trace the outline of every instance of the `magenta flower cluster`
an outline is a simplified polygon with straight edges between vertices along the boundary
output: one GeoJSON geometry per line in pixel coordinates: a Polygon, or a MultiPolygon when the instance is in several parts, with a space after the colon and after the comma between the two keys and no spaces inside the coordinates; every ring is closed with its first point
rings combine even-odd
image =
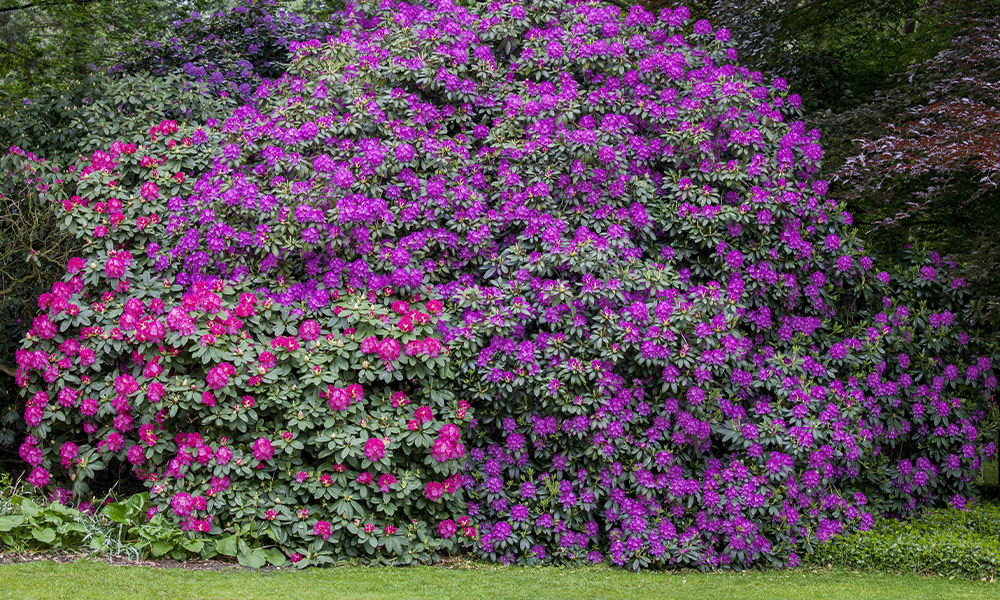
{"type": "Polygon", "coordinates": [[[70,486],[78,499],[89,498],[96,471],[125,463],[164,513],[186,529],[218,536],[242,522],[276,543],[299,565],[359,557],[401,564],[463,549],[502,563],[606,562],[627,567],[789,565],[837,534],[870,526],[874,515],[945,503],[966,506],[981,459],[997,450],[978,431],[997,379],[968,324],[972,302],[944,257],[914,255],[913,264],[882,271],[863,249],[847,215],[819,179],[820,133],[794,120],[800,101],[786,86],[738,65],[727,31],[691,19],[684,7],[660,12],[575,0],[409,3],[369,0],[348,7],[334,36],[290,44],[295,60],[287,74],[257,86],[252,102],[197,129],[157,123],[142,144],[95,154],[50,185],[71,233],[97,242],[38,303],[41,312],[18,355],[18,379],[28,397],[23,455],[35,486],[70,486]]]}

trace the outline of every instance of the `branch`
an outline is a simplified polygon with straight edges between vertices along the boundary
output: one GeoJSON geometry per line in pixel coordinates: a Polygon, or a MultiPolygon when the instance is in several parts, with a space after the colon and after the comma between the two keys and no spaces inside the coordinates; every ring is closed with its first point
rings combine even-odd
{"type": "Polygon", "coordinates": [[[0,14],[4,13],[33,8],[53,8],[68,5],[81,5],[90,4],[94,2],[99,2],[102,0],[53,0],[49,2],[29,2],[22,5],[8,6],[0,7],[0,14]]]}
{"type": "Polygon", "coordinates": [[[36,7],[36,4],[32,3],[16,6],[12,6],[4,7],[0,8],[0,13],[10,12],[20,10],[36,7]]]}
{"type": "Polygon", "coordinates": [[[16,378],[15,370],[14,370],[7,366],[0,364],[0,372],[7,375],[12,378],[16,378]]]}

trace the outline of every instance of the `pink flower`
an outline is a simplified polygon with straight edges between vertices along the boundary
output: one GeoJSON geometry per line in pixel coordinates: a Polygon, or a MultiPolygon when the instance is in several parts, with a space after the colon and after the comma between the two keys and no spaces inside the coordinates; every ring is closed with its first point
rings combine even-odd
{"type": "Polygon", "coordinates": [[[262,437],[254,442],[252,447],[254,456],[257,460],[263,462],[270,460],[273,456],[275,452],[271,442],[268,438],[262,437]]]}
{"type": "Polygon", "coordinates": [[[228,383],[229,377],[235,375],[235,368],[229,363],[222,363],[209,370],[206,376],[206,382],[211,389],[216,390],[224,388],[228,383]]]}
{"type": "Polygon", "coordinates": [[[368,336],[361,342],[360,347],[360,352],[367,354],[374,353],[378,351],[379,347],[379,342],[377,336],[368,336]]]}
{"type": "Polygon", "coordinates": [[[440,354],[443,348],[440,340],[436,338],[429,338],[424,339],[424,353],[429,356],[436,356],[440,354]]]}
{"type": "Polygon", "coordinates": [[[377,351],[380,358],[387,362],[391,362],[399,358],[401,351],[401,347],[399,341],[391,338],[387,338],[379,342],[377,351]]]}
{"type": "Polygon", "coordinates": [[[149,385],[147,392],[147,396],[153,403],[158,403],[164,394],[165,392],[165,388],[163,384],[159,382],[154,382],[149,385]]]}
{"type": "Polygon", "coordinates": [[[265,351],[259,355],[259,361],[260,367],[267,371],[275,367],[278,359],[271,353],[265,351]]]}
{"type": "Polygon", "coordinates": [[[392,535],[397,532],[397,527],[393,525],[386,525],[383,530],[386,535],[392,535]]]}
{"type": "Polygon", "coordinates": [[[33,323],[33,327],[34,335],[42,339],[51,339],[56,336],[57,330],[55,324],[49,319],[48,315],[43,314],[34,318],[33,323]]]}
{"type": "Polygon", "coordinates": [[[24,416],[25,423],[30,427],[35,427],[39,426],[44,414],[43,406],[28,405],[25,409],[24,416]]]}
{"type": "Polygon", "coordinates": [[[29,435],[19,448],[19,455],[23,460],[32,466],[38,466],[42,464],[44,458],[42,450],[37,447],[37,439],[29,435]]]}
{"type": "Polygon", "coordinates": [[[174,513],[179,516],[188,516],[194,509],[194,504],[193,499],[190,494],[180,492],[173,497],[170,503],[174,513]]]}
{"type": "Polygon", "coordinates": [[[157,441],[157,437],[154,431],[154,427],[152,423],[145,423],[139,427],[138,433],[140,440],[148,446],[154,446],[157,441]]]}
{"type": "Polygon", "coordinates": [[[385,444],[380,438],[371,438],[366,441],[364,451],[366,456],[370,461],[374,462],[384,457],[386,451],[385,444]]]}
{"type": "Polygon", "coordinates": [[[72,257],[68,262],[67,267],[67,271],[72,274],[76,274],[84,268],[86,264],[82,258],[78,257],[72,257]]]}
{"type": "Polygon", "coordinates": [[[275,510],[274,509],[270,509],[265,512],[264,519],[269,521],[273,521],[277,516],[277,514],[275,510]]]}
{"type": "Polygon", "coordinates": [[[130,375],[121,375],[116,378],[114,385],[116,391],[121,396],[127,396],[139,391],[139,385],[135,378],[130,375]]]}
{"type": "Polygon", "coordinates": [[[127,250],[111,253],[105,263],[105,274],[110,279],[121,279],[124,275],[127,268],[132,263],[132,256],[127,250]]]}
{"type": "Polygon", "coordinates": [[[224,491],[230,487],[231,483],[231,479],[227,476],[221,477],[213,476],[210,482],[210,493],[215,494],[224,491]]]}
{"type": "Polygon", "coordinates": [[[327,402],[331,410],[339,412],[346,410],[350,407],[351,401],[350,397],[346,389],[342,388],[335,388],[331,385],[329,387],[327,392],[328,396],[327,402]]]}
{"type": "Polygon", "coordinates": [[[304,341],[312,341],[318,339],[320,335],[320,326],[315,320],[307,320],[300,325],[299,332],[299,337],[304,341]]]}
{"type": "Polygon", "coordinates": [[[464,445],[456,440],[440,437],[434,440],[432,451],[432,456],[439,462],[444,462],[453,458],[461,458],[465,453],[465,449],[464,445]]]}
{"type": "Polygon", "coordinates": [[[137,444],[129,448],[127,455],[128,460],[132,465],[137,466],[143,464],[146,459],[144,452],[141,446],[137,444]]]}
{"type": "Polygon", "coordinates": [[[422,422],[428,422],[434,418],[432,410],[429,406],[421,406],[416,409],[414,416],[420,421],[422,422]]]}
{"type": "Polygon", "coordinates": [[[331,524],[327,521],[323,521],[321,520],[316,523],[313,528],[313,534],[321,537],[325,540],[329,538],[332,533],[332,529],[331,524]]]}
{"type": "Polygon", "coordinates": [[[50,482],[50,473],[44,468],[39,466],[34,468],[30,475],[26,479],[28,483],[35,487],[43,487],[50,482]]]}
{"type": "Polygon", "coordinates": [[[110,432],[105,441],[107,449],[112,452],[117,452],[123,449],[124,445],[124,438],[117,432],[110,432]]]}
{"type": "Polygon", "coordinates": [[[392,475],[388,474],[384,474],[379,477],[378,486],[381,492],[385,493],[389,491],[391,485],[395,484],[398,480],[392,475]]]}
{"type": "Polygon", "coordinates": [[[437,528],[438,535],[444,538],[451,538],[457,531],[457,527],[454,521],[450,519],[447,519],[440,522],[437,528]]]}
{"type": "Polygon", "coordinates": [[[96,354],[94,350],[90,348],[82,347],[79,351],[79,360],[80,366],[89,366],[93,364],[96,360],[96,354]]]}
{"type": "Polygon", "coordinates": [[[433,502],[439,502],[445,493],[445,489],[443,483],[431,481],[425,485],[424,494],[427,498],[433,502]]]}

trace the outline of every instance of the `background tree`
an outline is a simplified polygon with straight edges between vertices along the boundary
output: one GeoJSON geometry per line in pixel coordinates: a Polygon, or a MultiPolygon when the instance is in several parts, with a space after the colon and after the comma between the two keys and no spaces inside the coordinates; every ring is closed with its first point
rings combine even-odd
{"type": "Polygon", "coordinates": [[[703,18],[731,30],[743,60],[770,75],[787,78],[791,88],[802,96],[806,110],[827,109],[842,110],[864,101],[873,91],[885,87],[890,77],[912,63],[927,58],[944,46],[955,31],[945,25],[944,13],[968,2],[929,0],[696,0],[681,3],[676,0],[648,0],[643,4],[655,10],[679,4],[687,4],[695,18],[703,18]]]}
{"type": "Polygon", "coordinates": [[[957,32],[946,47],[934,56],[907,67],[861,105],[841,113],[815,112],[811,119],[825,134],[834,194],[845,199],[874,244],[896,256],[905,245],[923,243],[957,259],[970,283],[997,308],[1000,283],[994,275],[1000,263],[1000,246],[996,239],[996,224],[1000,218],[1000,192],[997,188],[1000,166],[1000,41],[995,33],[1000,25],[1000,8],[994,1],[957,9],[957,2],[951,6],[941,26],[957,32]]]}
{"type": "Polygon", "coordinates": [[[189,0],[173,3],[144,0],[121,2],[106,0],[0,0],[0,100],[26,98],[48,89],[72,87],[74,81],[87,75],[95,65],[107,65],[117,60],[121,45],[137,37],[155,36],[166,29],[173,16],[207,3],[202,0],[189,0]]]}

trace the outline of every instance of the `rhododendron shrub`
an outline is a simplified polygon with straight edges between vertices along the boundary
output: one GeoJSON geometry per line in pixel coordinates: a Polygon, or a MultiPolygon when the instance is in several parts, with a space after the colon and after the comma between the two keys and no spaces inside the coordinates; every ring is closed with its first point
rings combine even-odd
{"type": "Polygon", "coordinates": [[[893,274],[878,270],[819,176],[819,134],[793,121],[799,100],[786,87],[738,66],[726,31],[688,19],[684,8],[653,15],[592,2],[397,3],[386,0],[349,6],[336,37],[291,45],[297,57],[284,78],[258,86],[255,103],[198,130],[158,123],[143,145],[94,155],[70,182],[68,229],[103,241],[53,286],[18,358],[30,435],[21,446],[40,486],[72,485],[82,495],[97,468],[127,463],[166,514],[187,529],[220,533],[250,522],[303,564],[352,555],[404,562],[463,547],[500,562],[608,561],[629,567],[787,565],[837,533],[869,526],[873,514],[948,502],[961,507],[973,494],[972,479],[982,457],[995,451],[977,433],[982,404],[996,386],[991,360],[961,324],[971,302],[940,256],[893,274]]]}
{"type": "Polygon", "coordinates": [[[34,203],[35,185],[30,169],[64,168],[82,154],[108,150],[111,143],[142,144],[150,126],[166,119],[197,126],[230,113],[240,104],[253,100],[253,93],[265,77],[279,77],[290,57],[287,40],[310,39],[334,26],[334,22],[301,18],[280,8],[272,0],[245,0],[226,11],[207,15],[194,14],[176,23],[169,35],[138,41],[126,48],[114,66],[102,65],[68,90],[44,93],[9,109],[0,124],[0,148],[15,145],[49,162],[21,164],[18,154],[0,158],[0,195],[3,199],[0,226],[0,322],[13,333],[0,341],[0,446],[9,450],[14,435],[21,435],[14,412],[21,412],[13,379],[14,351],[29,326],[35,299],[57,278],[70,252],[81,251],[52,226],[65,215],[58,202],[52,211],[45,203],[34,203]]]}
{"type": "Polygon", "coordinates": [[[76,194],[65,201],[66,228],[99,246],[90,257],[70,259],[66,277],[39,298],[40,313],[17,356],[19,381],[30,391],[23,417],[31,432],[20,447],[21,456],[32,466],[31,482],[44,487],[55,476],[78,496],[86,496],[98,471],[124,464],[149,488],[153,501],[185,530],[216,534],[238,522],[254,521],[258,533],[320,565],[335,556],[376,556],[395,563],[429,558],[455,542],[433,534],[440,520],[467,518],[462,496],[465,449],[461,434],[472,416],[467,403],[456,398],[449,385],[450,365],[436,327],[442,306],[419,291],[390,296],[348,288],[331,291],[324,306],[311,306],[308,315],[250,282],[200,276],[181,285],[176,270],[158,269],[149,249],[169,239],[171,202],[161,190],[188,197],[195,189],[183,166],[206,171],[205,147],[220,144],[216,130],[180,131],[174,123],[163,122],[150,129],[148,143],[140,148],[118,145],[93,155],[74,181],[76,194]],[[43,459],[44,440],[65,434],[52,463],[43,459]],[[63,357],[53,362],[44,348],[50,346],[63,357]]]}

